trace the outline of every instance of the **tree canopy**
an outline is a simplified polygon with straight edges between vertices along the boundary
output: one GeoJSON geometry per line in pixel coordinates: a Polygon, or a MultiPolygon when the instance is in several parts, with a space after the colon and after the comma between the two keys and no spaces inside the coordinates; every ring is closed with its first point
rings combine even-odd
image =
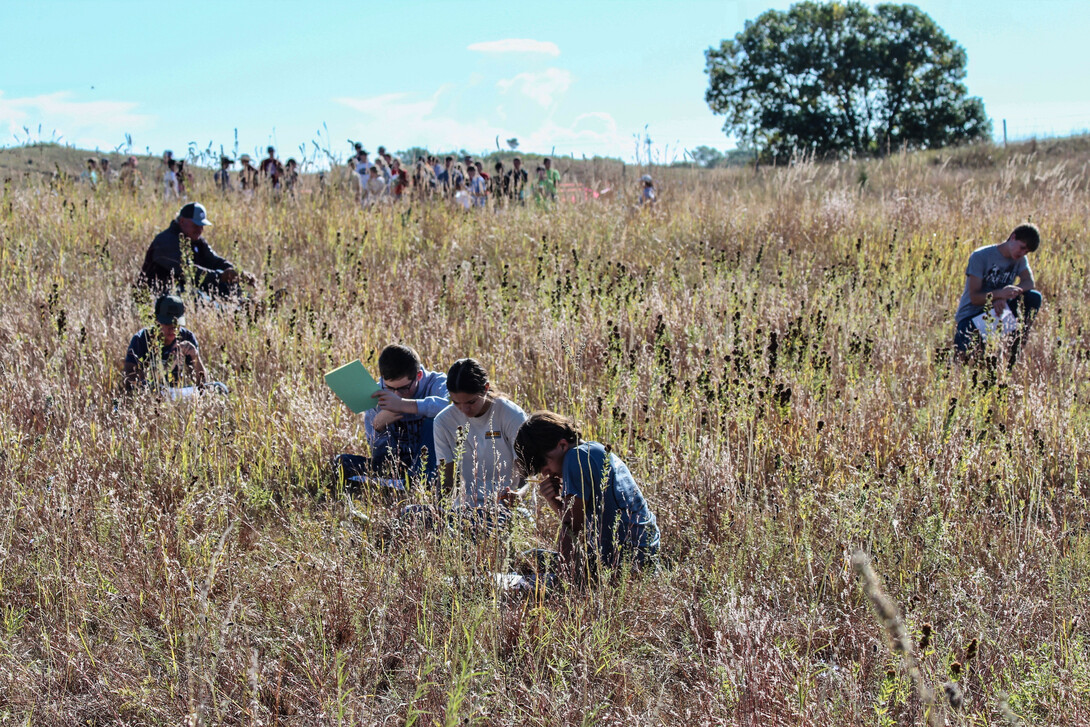
{"type": "Polygon", "coordinates": [[[796,4],[786,11],[771,10],[746,23],[743,31],[706,52],[706,71],[710,79],[706,99],[713,112],[727,116],[723,130],[775,157],[782,158],[801,151],[824,156],[849,152],[879,154],[906,148],[936,148],[988,137],[990,128],[981,99],[968,96],[963,80],[966,74],[966,52],[926,14],[914,5],[882,4],[872,9],[859,2],[806,2],[796,4]]]}

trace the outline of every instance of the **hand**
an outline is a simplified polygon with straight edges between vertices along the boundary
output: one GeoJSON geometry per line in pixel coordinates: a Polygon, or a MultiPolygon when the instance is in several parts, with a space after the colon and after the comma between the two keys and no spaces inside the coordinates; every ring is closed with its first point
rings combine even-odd
{"type": "Polygon", "coordinates": [[[174,356],[181,359],[188,360],[197,356],[197,349],[190,341],[178,341],[177,342],[173,351],[174,356]]]}
{"type": "Polygon", "coordinates": [[[1023,294],[1023,290],[1021,287],[1013,285],[1008,285],[1003,288],[993,292],[993,298],[997,298],[1001,300],[1011,300],[1016,298],[1023,294]]]}
{"type": "Polygon", "coordinates": [[[497,502],[509,508],[514,508],[518,502],[518,497],[516,492],[505,486],[497,495],[497,502]]]}
{"type": "Polygon", "coordinates": [[[378,406],[381,411],[396,412],[404,414],[408,414],[415,413],[413,404],[411,400],[404,399],[395,392],[388,389],[381,389],[373,394],[372,397],[378,399],[378,406]]]}
{"type": "Polygon", "coordinates": [[[251,286],[256,286],[257,282],[257,278],[252,274],[248,272],[244,272],[240,274],[242,278],[245,283],[251,286]]]}
{"type": "Polygon", "coordinates": [[[539,482],[539,493],[548,504],[555,510],[559,512],[562,507],[563,503],[561,496],[561,482],[559,476],[552,476],[546,478],[539,482]]]}
{"type": "Polygon", "coordinates": [[[373,428],[378,432],[384,431],[391,424],[402,419],[402,415],[398,413],[389,411],[380,411],[376,416],[372,423],[373,428]]]}

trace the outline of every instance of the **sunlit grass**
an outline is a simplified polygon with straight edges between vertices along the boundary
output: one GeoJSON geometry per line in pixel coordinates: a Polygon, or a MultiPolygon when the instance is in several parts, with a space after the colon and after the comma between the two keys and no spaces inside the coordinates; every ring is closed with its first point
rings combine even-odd
{"type": "MultiPolygon", "coordinates": [[[[212,374],[232,388],[231,396],[177,404],[122,393],[120,365],[129,336],[151,319],[151,300],[132,284],[149,241],[176,212],[177,203],[41,180],[10,183],[0,197],[0,383],[0,469],[8,485],[0,499],[0,714],[16,723],[267,724],[597,723],[921,724],[925,714],[903,664],[888,649],[851,570],[851,553],[865,550],[912,639],[932,623],[930,646],[916,650],[922,677],[937,690],[952,678],[964,692],[962,724],[999,724],[1004,703],[1030,724],[1080,724],[1090,719],[1090,659],[1084,621],[1090,598],[1090,533],[1087,526],[1089,312],[1087,267],[1090,184],[1085,160],[1014,154],[981,169],[933,154],[782,169],[660,172],[663,204],[655,214],[638,214],[621,201],[467,215],[438,204],[361,212],[337,180],[290,200],[222,198],[198,179],[198,197],[210,210],[212,246],[260,278],[256,299],[286,287],[279,304],[265,309],[196,307],[187,314],[212,374]],[[629,579],[547,601],[512,605],[495,592],[489,574],[509,566],[510,550],[496,541],[435,540],[397,529],[393,512],[376,499],[346,507],[323,470],[333,453],[364,450],[362,426],[322,384],[322,373],[357,356],[369,365],[391,340],[411,343],[435,370],[465,355],[481,359],[497,386],[527,410],[550,408],[579,418],[588,436],[610,444],[629,463],[659,519],[670,568],[655,578],[629,579]],[[1028,218],[1040,225],[1044,242],[1030,261],[1047,303],[1021,364],[993,375],[952,363],[948,347],[967,254],[1028,218]]],[[[516,532],[513,548],[550,543],[556,522],[543,512],[536,527],[516,532]]]]}

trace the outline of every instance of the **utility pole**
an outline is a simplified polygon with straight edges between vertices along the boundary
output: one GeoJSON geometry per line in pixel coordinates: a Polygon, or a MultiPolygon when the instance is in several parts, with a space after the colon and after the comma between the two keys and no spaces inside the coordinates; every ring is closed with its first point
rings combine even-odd
{"type": "Polygon", "coordinates": [[[1003,138],[1004,148],[1008,147],[1007,146],[1007,121],[1005,118],[1002,120],[1003,130],[1003,138]]]}

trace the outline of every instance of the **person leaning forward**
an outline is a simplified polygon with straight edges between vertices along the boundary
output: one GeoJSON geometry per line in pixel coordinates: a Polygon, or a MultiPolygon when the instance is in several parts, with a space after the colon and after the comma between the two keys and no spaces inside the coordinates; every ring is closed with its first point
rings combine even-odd
{"type": "Polygon", "coordinates": [[[155,291],[166,291],[176,284],[181,290],[186,282],[186,272],[183,264],[182,245],[184,239],[191,249],[193,267],[204,276],[200,286],[205,292],[226,296],[238,295],[240,278],[252,285],[256,282],[252,275],[236,270],[232,263],[217,254],[203,237],[204,228],[212,224],[208,219],[204,206],[198,203],[189,203],[183,206],[168,228],[157,235],[147,250],[141,272],[141,280],[155,291]]]}
{"type": "Polygon", "coordinates": [[[161,295],[155,303],[155,327],[142,328],[131,338],[124,361],[125,388],[129,390],[156,382],[162,386],[164,391],[179,391],[178,386],[195,385],[190,394],[207,386],[222,393],[227,393],[227,387],[219,382],[209,382],[196,337],[185,326],[185,306],[181,299],[173,295],[161,295]]]}
{"type": "Polygon", "coordinates": [[[1027,254],[1035,252],[1040,245],[1040,233],[1035,225],[1027,223],[1017,226],[1002,243],[980,247],[973,251],[967,264],[964,290],[955,317],[955,347],[961,356],[971,358],[977,356],[983,348],[984,340],[974,319],[982,314],[990,314],[992,323],[1003,335],[1004,342],[1010,345],[1008,363],[1012,366],[1043,302],[1043,296],[1036,290],[1033,274],[1026,258],[1027,254]]]}

